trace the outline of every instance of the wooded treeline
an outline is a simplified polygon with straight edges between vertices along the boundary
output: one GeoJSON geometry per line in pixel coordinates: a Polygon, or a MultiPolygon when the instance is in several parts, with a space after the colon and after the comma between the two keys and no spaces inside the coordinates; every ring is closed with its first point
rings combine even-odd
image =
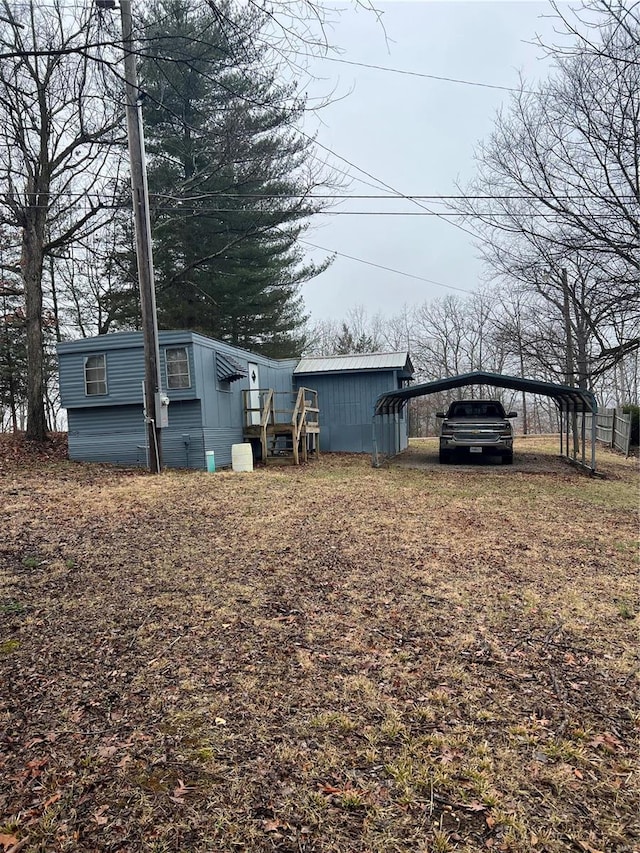
{"type": "MultiPolygon", "coordinates": [[[[558,19],[558,44],[541,46],[554,61],[550,78],[535,87],[524,80],[496,117],[493,134],[478,145],[476,179],[460,190],[463,198],[453,211],[476,238],[490,282],[466,298],[448,296],[384,318],[361,309],[338,321],[308,324],[299,286],[323,270],[306,263],[298,239],[324,204],[317,191],[334,185],[333,177],[300,126],[310,106],[298,90],[291,63],[301,39],[313,50],[309,19],[279,18],[257,2],[244,4],[153,0],[137,23],[138,61],[147,141],[158,308],[161,327],[188,328],[273,356],[409,348],[421,380],[483,368],[593,388],[605,405],[637,402],[640,329],[640,3],[588,0],[575,12],[551,4],[558,19]]],[[[0,10],[0,426],[5,429],[27,427],[31,437],[41,438],[57,416],[54,345],[58,339],[140,326],[127,165],[119,21],[112,11],[89,8],[71,13],[60,0],[42,6],[2,1],[0,10]]],[[[548,401],[522,401],[524,430],[555,428],[554,412],[548,401]]],[[[444,401],[428,399],[415,407],[416,432],[432,428],[431,415],[444,401]]],[[[312,20],[320,8],[301,2],[312,20]]]]}
{"type": "MultiPolygon", "coordinates": [[[[363,308],[338,323],[317,324],[311,344],[319,351],[409,348],[422,381],[483,369],[593,389],[604,406],[637,403],[640,335],[640,3],[585,2],[574,15],[563,5],[550,4],[557,17],[558,44],[542,47],[554,60],[551,77],[535,87],[524,80],[496,117],[493,134],[477,146],[477,177],[461,190],[463,198],[455,207],[465,227],[475,232],[491,284],[465,298],[447,296],[392,318],[368,317],[363,308]]],[[[555,408],[549,401],[521,399],[523,430],[556,428],[555,408]]],[[[447,400],[429,399],[415,403],[416,431],[434,426],[430,418],[447,400]]]]}
{"type": "MultiPolygon", "coordinates": [[[[561,316],[555,316],[543,299],[533,294],[514,293],[505,287],[486,287],[466,297],[452,294],[425,303],[417,309],[404,309],[391,317],[368,313],[363,307],[350,311],[341,321],[320,321],[309,329],[309,352],[317,354],[345,354],[351,352],[410,351],[418,383],[480,370],[565,384],[566,344],[561,316]]],[[[598,344],[591,340],[586,358],[587,380],[584,386],[596,392],[600,405],[606,408],[632,404],[638,400],[640,387],[640,364],[637,351],[627,353],[605,372],[599,369],[598,344]]],[[[503,391],[497,393],[508,409],[518,409],[517,430],[524,433],[557,431],[558,427],[557,406],[548,398],[503,391]]],[[[445,409],[461,393],[457,390],[415,399],[410,402],[411,435],[434,435],[437,431],[436,412],[445,409]]],[[[468,387],[463,393],[472,397],[485,397],[488,389],[468,387]]]]}
{"type": "MultiPolygon", "coordinates": [[[[275,356],[290,356],[302,350],[305,319],[299,285],[325,268],[307,263],[296,241],[325,202],[313,197],[313,190],[332,186],[331,173],[313,151],[313,141],[299,126],[309,107],[290,68],[297,47],[310,51],[323,48],[322,38],[314,39],[307,16],[322,24],[322,12],[309,2],[270,8],[257,3],[157,0],[138,9],[136,46],[145,127],[159,322],[162,328],[187,328],[275,356]]],[[[135,268],[127,161],[119,13],[91,5],[74,13],[62,0],[44,5],[0,2],[0,249],[2,320],[0,331],[0,405],[4,427],[26,424],[28,437],[42,439],[56,412],[53,343],[61,337],[139,328],[140,314],[135,268]]]]}

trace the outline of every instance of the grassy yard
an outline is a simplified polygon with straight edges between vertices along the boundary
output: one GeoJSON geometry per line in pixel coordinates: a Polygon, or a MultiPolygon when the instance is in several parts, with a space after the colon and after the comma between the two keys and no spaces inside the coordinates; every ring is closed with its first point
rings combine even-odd
{"type": "Polygon", "coordinates": [[[627,853],[639,850],[638,787],[638,475],[635,463],[604,452],[598,460],[607,480],[590,479],[553,459],[555,442],[527,440],[519,448],[532,457],[527,471],[494,466],[371,469],[369,458],[328,456],[305,468],[264,468],[252,474],[169,472],[160,477],[49,458],[0,455],[0,851],[189,851],[317,851],[321,853],[492,851],[627,853]]]}

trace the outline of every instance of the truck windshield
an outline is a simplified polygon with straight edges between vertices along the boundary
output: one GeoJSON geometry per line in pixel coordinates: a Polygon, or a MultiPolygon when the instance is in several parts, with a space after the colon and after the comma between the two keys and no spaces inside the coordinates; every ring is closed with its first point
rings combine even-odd
{"type": "Polygon", "coordinates": [[[504,410],[501,404],[496,402],[476,401],[467,401],[452,404],[447,417],[490,417],[505,418],[504,410]]]}

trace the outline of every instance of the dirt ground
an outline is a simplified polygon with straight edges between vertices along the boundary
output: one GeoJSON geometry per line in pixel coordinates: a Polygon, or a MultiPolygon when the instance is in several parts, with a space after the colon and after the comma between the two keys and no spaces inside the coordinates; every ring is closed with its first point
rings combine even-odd
{"type": "MultiPolygon", "coordinates": [[[[539,436],[529,437],[518,436],[515,440],[514,460],[512,466],[504,465],[500,457],[488,455],[459,457],[448,465],[455,468],[484,467],[503,468],[506,473],[510,471],[536,473],[559,473],[565,471],[568,463],[561,458],[559,452],[559,436],[546,436],[543,445],[539,436]],[[543,446],[544,452],[540,451],[543,446]]],[[[392,466],[427,469],[440,466],[438,455],[438,440],[434,438],[428,439],[412,439],[409,448],[392,461],[392,466]]],[[[590,448],[586,451],[590,454],[590,448]]]]}
{"type": "Polygon", "coordinates": [[[555,440],[530,440],[516,446],[516,464],[410,467],[423,451],[421,444],[389,466],[373,470],[369,457],[328,455],[307,466],[261,468],[250,474],[169,471],[157,478],[136,470],[69,463],[62,435],[42,451],[5,438],[0,444],[0,845],[1,853],[216,853],[220,851],[281,851],[285,853],[441,853],[495,850],[522,853],[635,853],[639,850],[638,461],[599,452],[603,480],[586,477],[558,460],[555,440]]]}

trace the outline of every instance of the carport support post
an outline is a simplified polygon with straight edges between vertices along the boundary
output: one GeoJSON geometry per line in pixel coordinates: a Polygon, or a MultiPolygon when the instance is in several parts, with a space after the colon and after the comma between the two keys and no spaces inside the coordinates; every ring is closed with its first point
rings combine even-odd
{"type": "Polygon", "coordinates": [[[594,472],[596,468],[596,441],[597,419],[597,410],[592,412],[591,429],[591,467],[594,472]]]}
{"type": "Polygon", "coordinates": [[[400,416],[396,408],[393,418],[395,422],[395,429],[394,431],[395,435],[394,439],[395,443],[395,447],[393,449],[394,454],[400,452],[400,416]]]}
{"type": "Polygon", "coordinates": [[[378,449],[377,440],[377,422],[376,418],[380,417],[374,413],[372,420],[372,465],[375,469],[379,467],[378,449]]]}
{"type": "Polygon", "coordinates": [[[586,468],[586,414],[583,407],[582,415],[581,432],[582,454],[582,465],[586,468]]]}
{"type": "Polygon", "coordinates": [[[564,456],[563,437],[563,431],[564,427],[563,418],[563,413],[562,404],[560,404],[559,409],[559,421],[560,427],[559,431],[560,435],[560,456],[564,456]]]}
{"type": "Polygon", "coordinates": [[[567,460],[570,458],[570,423],[571,419],[569,417],[569,405],[567,404],[565,416],[566,436],[566,444],[565,448],[567,460]]]}

